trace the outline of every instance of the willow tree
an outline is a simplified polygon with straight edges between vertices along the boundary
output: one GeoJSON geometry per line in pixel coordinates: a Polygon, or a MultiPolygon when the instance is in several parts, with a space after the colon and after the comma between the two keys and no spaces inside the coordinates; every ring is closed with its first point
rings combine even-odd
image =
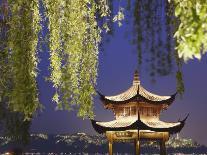
{"type": "Polygon", "coordinates": [[[184,91],[184,86],[182,78],[182,59],[177,56],[177,51],[175,51],[175,47],[176,41],[173,37],[176,26],[178,19],[174,15],[174,4],[170,4],[165,0],[156,1],[146,0],[136,0],[130,3],[134,3],[134,7],[131,8],[133,13],[134,41],[137,45],[138,57],[138,66],[140,69],[143,62],[149,71],[149,75],[150,75],[153,81],[154,81],[157,76],[165,76],[171,73],[176,61],[177,67],[177,71],[176,75],[177,83],[177,91],[182,95],[184,91]]]}
{"type": "Polygon", "coordinates": [[[38,97],[38,93],[37,89],[36,80],[37,72],[36,74],[37,66],[37,53],[38,33],[40,29],[39,20],[40,20],[39,11],[39,4],[38,0],[34,0],[29,2],[25,0],[13,1],[8,1],[4,0],[2,3],[2,13],[1,11],[2,18],[1,22],[2,26],[1,33],[2,34],[1,39],[2,44],[1,51],[1,70],[2,68],[1,77],[1,98],[2,102],[7,102],[9,107],[12,111],[24,113],[25,119],[30,119],[39,106],[38,97]]]}
{"type": "Polygon", "coordinates": [[[132,6],[132,12],[134,12],[134,17],[135,41],[137,45],[138,57],[138,62],[140,66],[142,61],[146,61],[149,66],[151,76],[161,75],[161,76],[170,74],[174,63],[177,64],[177,71],[176,75],[177,83],[177,91],[182,95],[184,91],[184,84],[182,74],[182,64],[190,59],[196,58],[200,59],[202,55],[207,51],[206,47],[207,47],[206,37],[207,29],[206,25],[207,23],[207,9],[207,2],[203,0],[162,0],[158,1],[142,0],[136,0],[130,2],[134,4],[134,9],[132,6]]]}
{"type": "MultiPolygon", "coordinates": [[[[97,13],[102,19],[109,14],[107,2],[106,0],[101,0],[97,2],[90,0],[73,0],[69,1],[65,0],[44,0],[43,3],[46,10],[46,16],[48,19],[49,36],[50,58],[50,68],[51,74],[50,78],[56,91],[52,100],[56,102],[59,108],[64,108],[69,110],[77,106],[79,109],[78,115],[82,117],[93,117],[93,105],[93,95],[95,95],[95,88],[97,74],[98,54],[98,46],[101,39],[101,30],[97,23],[97,13]]],[[[4,55],[1,60],[1,69],[6,65],[10,66],[2,74],[1,82],[3,82],[1,92],[1,100],[3,97],[11,110],[22,113],[25,117],[26,120],[31,119],[33,115],[40,106],[38,99],[38,92],[36,83],[38,58],[38,35],[40,31],[40,1],[36,0],[28,1],[24,0],[12,1],[3,0],[2,6],[7,6],[8,15],[6,23],[6,38],[2,38],[4,45],[1,49],[1,55],[4,55]],[[5,73],[9,70],[9,74],[5,73]]]]}
{"type": "Polygon", "coordinates": [[[121,27],[125,9],[134,13],[134,28],[137,33],[135,33],[138,50],[138,60],[140,64],[144,60],[143,56],[145,52],[142,46],[144,45],[148,51],[151,69],[151,74],[166,75],[171,72],[172,62],[175,58],[178,67],[177,78],[180,82],[177,87],[178,91],[183,92],[182,74],[181,67],[183,62],[195,57],[200,58],[202,54],[206,52],[207,46],[207,17],[206,19],[207,5],[205,0],[173,0],[169,1],[165,0],[158,1],[142,0],[128,0],[125,6],[121,6],[121,0],[114,1],[110,0],[30,0],[18,0],[14,1],[10,0],[3,0],[1,3],[2,8],[1,15],[2,18],[1,23],[0,68],[1,72],[0,77],[0,94],[1,103],[7,103],[8,108],[13,111],[22,113],[25,119],[29,120],[41,105],[38,100],[38,91],[36,79],[37,75],[38,53],[38,42],[40,39],[38,35],[41,29],[41,22],[40,10],[45,13],[46,19],[48,17],[50,65],[50,78],[56,91],[54,95],[53,100],[60,109],[70,109],[79,108],[78,116],[85,118],[88,117],[93,117],[93,96],[96,94],[95,89],[97,73],[99,46],[101,39],[103,30],[113,32],[109,29],[114,27],[112,21],[117,22],[121,27]],[[160,35],[164,30],[167,42],[164,42],[160,35]],[[112,9],[118,7],[118,12],[115,16],[112,9]],[[165,27],[161,27],[163,22],[167,23],[165,27]],[[43,3],[43,8],[38,7],[43,3]],[[114,6],[118,3],[119,6],[114,6]],[[135,4],[134,7],[131,3],[135,4]]]}
{"type": "MultiPolygon", "coordinates": [[[[142,34],[140,34],[140,31],[145,34],[146,28],[150,31],[154,31],[151,29],[158,29],[155,31],[161,31],[161,25],[165,23],[165,27],[168,35],[167,37],[172,37],[167,39],[168,41],[174,38],[175,44],[172,44],[172,42],[168,42],[168,48],[172,45],[174,50],[178,53],[178,57],[186,62],[191,59],[198,58],[196,59],[201,59],[202,55],[206,53],[207,51],[206,32],[207,34],[207,2],[204,0],[167,0],[153,1],[145,0],[147,1],[141,0],[129,0],[123,8],[127,9],[129,5],[128,3],[133,3],[131,10],[134,14],[135,27],[137,30],[138,36],[138,43],[143,40],[142,34]],[[164,18],[163,20],[163,16],[167,16],[164,18]]],[[[148,37],[146,34],[144,37],[148,37]]],[[[173,50],[171,48],[169,51],[173,50]]]]}
{"type": "MultiPolygon", "coordinates": [[[[193,58],[201,59],[202,55],[206,53],[207,51],[207,2],[204,0],[175,0],[171,1],[169,0],[169,1],[174,8],[174,14],[177,20],[174,23],[175,30],[174,33],[174,37],[176,41],[176,45],[175,49],[176,53],[176,61],[180,58],[186,62],[190,59],[195,59],[193,58]]],[[[181,71],[178,71],[177,75],[177,78],[182,80],[181,71]]],[[[181,64],[178,60],[177,63],[179,67],[181,64]]],[[[178,87],[179,88],[182,92],[182,87],[178,87]]]]}
{"type": "Polygon", "coordinates": [[[9,63],[11,64],[11,70],[12,79],[11,84],[12,86],[11,91],[8,95],[9,99],[10,99],[9,103],[9,107],[15,111],[21,112],[25,114],[25,117],[29,119],[33,114],[39,106],[37,86],[36,83],[37,70],[37,66],[38,60],[37,55],[38,33],[40,29],[39,20],[40,22],[39,8],[39,4],[38,0],[26,1],[28,0],[21,0],[17,1],[9,1],[10,15],[9,19],[8,42],[8,47],[7,49],[10,53],[9,63]]]}
{"type": "Polygon", "coordinates": [[[50,40],[49,38],[51,69],[50,67],[51,74],[50,78],[54,85],[56,92],[52,100],[57,103],[59,108],[64,108],[69,110],[74,108],[76,104],[79,108],[78,115],[82,117],[93,117],[93,97],[96,93],[95,88],[97,74],[98,54],[98,46],[99,46],[101,30],[98,25],[96,20],[97,10],[102,18],[108,14],[108,9],[105,0],[99,1],[99,3],[95,3],[95,1],[91,0],[73,0],[69,1],[65,0],[56,0],[52,1],[46,0],[44,2],[46,9],[46,16],[48,17],[49,21],[48,25],[50,33],[50,40]]]}
{"type": "MultiPolygon", "coordinates": [[[[16,36],[21,34],[20,29],[23,33],[27,33],[25,31],[19,28],[18,33],[20,34],[16,34],[17,32],[15,29],[15,27],[11,28],[12,24],[17,24],[17,22],[14,22],[14,18],[19,21],[19,18],[15,17],[11,17],[11,13],[9,10],[9,4],[7,0],[3,0],[0,9],[0,16],[1,14],[0,23],[0,127],[0,132],[4,134],[5,136],[9,137],[12,142],[16,142],[19,144],[27,144],[29,140],[29,130],[31,122],[29,120],[35,111],[37,106],[33,101],[31,93],[36,96],[37,92],[32,91],[28,93],[24,94],[24,97],[31,99],[25,101],[23,97],[23,93],[32,90],[26,88],[26,87],[22,89],[18,89],[17,83],[25,82],[24,78],[23,78],[25,74],[25,78],[29,76],[31,80],[33,76],[30,76],[28,72],[30,71],[31,67],[27,66],[24,73],[20,71],[18,67],[14,61],[21,61],[24,59],[24,53],[18,55],[23,56],[22,60],[16,59],[16,54],[21,51],[10,47],[9,44],[13,44],[15,38],[11,39],[12,35],[16,36]],[[17,75],[17,71],[19,75],[21,75],[22,79],[17,75]],[[15,34],[10,34],[13,32],[15,31],[15,34]],[[23,101],[25,102],[19,102],[19,100],[23,101]],[[15,81],[15,80],[21,80],[19,81],[15,81]],[[27,108],[24,110],[22,109],[27,108]]],[[[30,56],[29,53],[33,51],[27,46],[29,51],[22,50],[26,55],[30,56]]],[[[31,88],[35,86],[29,85],[32,83],[26,83],[28,88],[31,88]]],[[[30,39],[31,43],[34,43],[34,37],[30,39]]],[[[15,45],[22,43],[18,39],[19,43],[15,43],[14,47],[15,45]]],[[[24,43],[21,45],[17,45],[20,49],[24,43]]],[[[16,28],[20,25],[20,20],[19,22],[16,28]]],[[[29,20],[24,17],[23,20],[29,20]]],[[[36,82],[34,78],[32,82],[36,82]]],[[[23,11],[22,9],[22,14],[24,14],[23,11]]],[[[28,61],[32,60],[30,58],[28,61]]]]}

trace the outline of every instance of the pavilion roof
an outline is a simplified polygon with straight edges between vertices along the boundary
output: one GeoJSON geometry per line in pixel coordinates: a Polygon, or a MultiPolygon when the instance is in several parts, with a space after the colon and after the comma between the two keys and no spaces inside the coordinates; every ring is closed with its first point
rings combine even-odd
{"type": "Polygon", "coordinates": [[[147,130],[159,132],[164,132],[162,131],[168,132],[171,134],[173,134],[179,132],[180,132],[184,125],[187,118],[187,116],[184,120],[177,122],[164,122],[157,119],[141,119],[134,116],[127,116],[129,117],[125,117],[111,121],[107,122],[101,122],[93,120],[92,119],[92,124],[95,130],[99,133],[104,133],[107,131],[116,131],[135,130],[147,130]]]}
{"type": "MultiPolygon", "coordinates": [[[[129,117],[125,117],[111,121],[107,122],[99,122],[95,123],[103,127],[116,128],[129,126],[136,122],[137,121],[137,117],[135,116],[127,116],[129,117]]],[[[157,128],[168,128],[176,126],[182,124],[179,122],[164,122],[157,119],[141,119],[141,121],[150,127],[157,128]]]]}
{"type": "Polygon", "coordinates": [[[169,104],[173,102],[175,98],[176,94],[176,93],[170,96],[163,96],[157,95],[146,90],[140,83],[139,76],[137,71],[135,71],[133,83],[131,87],[125,91],[121,93],[114,96],[105,96],[99,92],[98,92],[101,98],[101,100],[105,101],[105,103],[120,103],[132,101],[137,101],[137,100],[141,101],[145,101],[151,103],[160,103],[169,104]]]}

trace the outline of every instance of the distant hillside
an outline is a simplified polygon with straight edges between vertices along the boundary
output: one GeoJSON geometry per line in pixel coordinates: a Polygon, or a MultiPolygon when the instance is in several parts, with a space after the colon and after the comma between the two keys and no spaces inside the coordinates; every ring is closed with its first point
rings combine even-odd
{"type": "MultiPolygon", "coordinates": [[[[107,140],[104,135],[88,135],[84,133],[76,133],[78,134],[67,135],[67,134],[61,135],[57,135],[35,134],[31,134],[30,143],[28,146],[24,147],[25,152],[30,152],[36,153],[40,152],[41,154],[48,153],[73,153],[71,154],[80,153],[107,153],[108,149],[107,140]]],[[[171,137],[167,144],[167,149],[168,153],[180,153],[191,154],[195,153],[198,154],[202,154],[207,153],[207,147],[199,144],[195,142],[191,139],[187,139],[176,137],[171,137]]],[[[10,150],[14,148],[24,148],[16,143],[12,142],[12,139],[8,137],[0,137],[0,153],[10,150]]],[[[159,153],[159,148],[156,142],[141,142],[141,152],[151,154],[159,153]]],[[[133,154],[134,148],[133,144],[129,143],[114,143],[114,152],[125,153],[129,153],[133,154]]]]}

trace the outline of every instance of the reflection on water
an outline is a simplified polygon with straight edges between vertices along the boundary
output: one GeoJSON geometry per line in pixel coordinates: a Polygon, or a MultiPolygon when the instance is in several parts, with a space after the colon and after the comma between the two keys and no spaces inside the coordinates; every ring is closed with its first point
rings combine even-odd
{"type": "MultiPolygon", "coordinates": [[[[58,155],[60,154],[65,155],[69,154],[70,155],[107,155],[108,149],[108,142],[104,135],[89,135],[85,133],[65,134],[55,135],[51,135],[40,133],[33,134],[32,134],[27,138],[30,140],[28,144],[24,143],[21,142],[21,137],[18,139],[13,139],[13,137],[5,136],[0,136],[0,154],[7,152],[7,154],[18,154],[39,155],[58,155]]],[[[207,147],[203,145],[197,143],[191,139],[182,138],[178,137],[171,137],[167,143],[166,143],[168,155],[182,155],[186,154],[205,155],[207,152],[207,147]]],[[[114,155],[134,155],[134,145],[131,143],[114,143],[113,147],[113,151],[118,153],[114,153],[114,155]]],[[[141,146],[141,153],[144,155],[154,154],[154,155],[159,153],[159,147],[156,143],[152,142],[142,141],[141,146]]]]}
{"type": "MultiPolygon", "coordinates": [[[[5,152],[1,155],[108,155],[108,153],[57,153],[49,152],[51,153],[37,152],[28,152],[22,153],[22,150],[17,150],[19,149],[12,151],[14,152],[9,151],[11,152],[5,152]]],[[[168,155],[207,155],[207,154],[203,153],[205,154],[189,153],[191,154],[177,153],[171,153],[169,154],[168,152],[168,155]]],[[[135,154],[125,153],[113,153],[113,155],[133,155],[135,154]]],[[[161,154],[146,153],[144,154],[140,154],[143,155],[159,155],[161,154]]]]}
{"type": "MultiPolygon", "coordinates": [[[[60,154],[54,153],[25,153],[22,155],[109,155],[106,153],[107,154],[96,153],[92,154],[86,153],[58,153],[60,154]]],[[[175,153],[173,154],[167,154],[170,155],[207,155],[207,154],[187,154],[179,153],[175,153]]],[[[113,153],[113,155],[133,155],[135,154],[121,153],[113,153]]],[[[13,154],[7,153],[3,154],[6,155],[11,155],[13,154]]],[[[159,154],[149,154],[152,155],[161,155],[159,154]]],[[[143,155],[150,155],[148,154],[140,154],[143,155]]]]}

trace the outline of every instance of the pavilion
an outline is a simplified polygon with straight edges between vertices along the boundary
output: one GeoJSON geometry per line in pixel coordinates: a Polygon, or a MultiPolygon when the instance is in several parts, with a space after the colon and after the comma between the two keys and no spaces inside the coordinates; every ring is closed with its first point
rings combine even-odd
{"type": "Polygon", "coordinates": [[[166,151],[165,142],[168,141],[170,135],[180,132],[183,127],[188,116],[181,121],[175,122],[165,122],[160,120],[160,115],[161,111],[165,110],[171,105],[175,98],[176,93],[170,96],[160,96],[152,93],[148,91],[140,84],[140,81],[137,70],[134,75],[133,83],[131,87],[127,90],[117,95],[113,96],[106,96],[98,92],[100,98],[103,103],[105,108],[113,111],[115,118],[114,120],[107,122],[102,122],[94,120],[91,120],[93,127],[97,132],[101,134],[105,134],[109,142],[109,155],[112,155],[112,146],[113,142],[123,141],[126,142],[134,142],[135,146],[135,154],[138,155],[140,154],[140,140],[154,140],[160,143],[160,155],[167,155],[166,151]]]}

